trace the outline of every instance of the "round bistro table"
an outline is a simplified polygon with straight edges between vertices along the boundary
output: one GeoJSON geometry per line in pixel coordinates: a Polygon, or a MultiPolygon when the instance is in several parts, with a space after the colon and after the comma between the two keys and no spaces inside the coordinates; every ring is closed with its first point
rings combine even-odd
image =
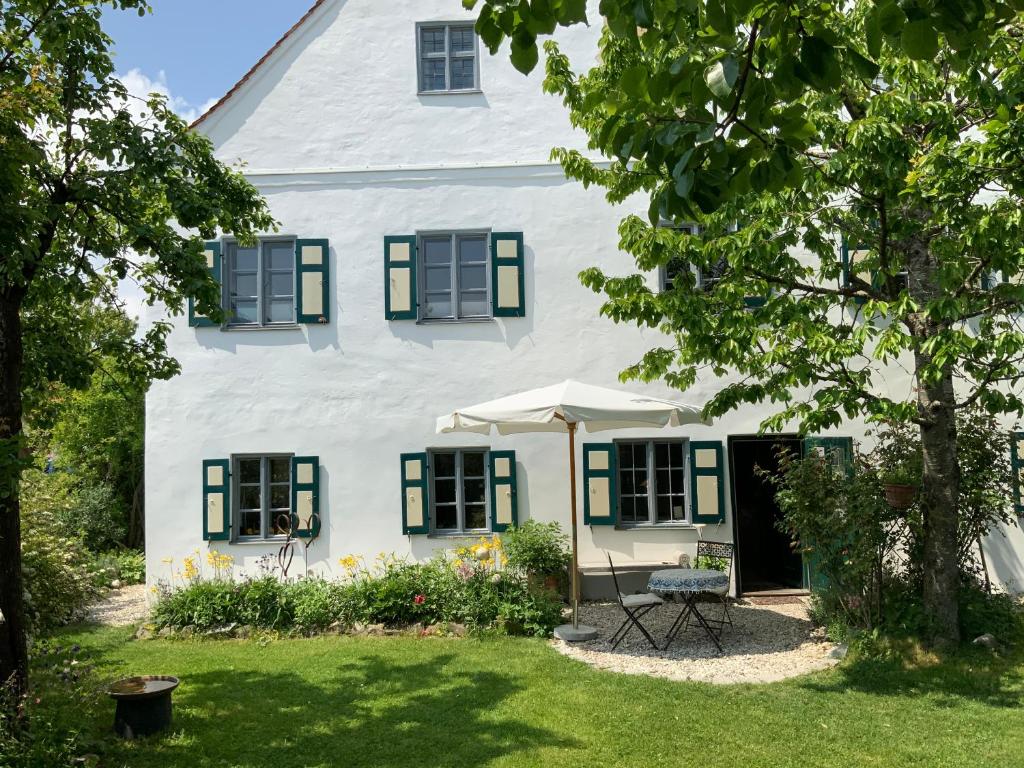
{"type": "Polygon", "coordinates": [[[108,695],[116,701],[115,722],[115,732],[123,738],[131,739],[141,736],[153,734],[169,727],[172,721],[172,711],[171,694],[179,686],[179,681],[176,677],[166,676],[140,676],[122,679],[116,682],[107,690],[108,695]]]}
{"type": "Polygon", "coordinates": [[[694,618],[712,640],[719,652],[723,650],[717,636],[697,607],[696,598],[700,593],[713,592],[729,585],[729,573],[712,569],[700,569],[678,568],[656,571],[651,574],[648,585],[648,590],[653,593],[678,595],[682,600],[684,607],[669,629],[663,650],[667,650],[671,642],[675,639],[688,617],[694,618]]]}

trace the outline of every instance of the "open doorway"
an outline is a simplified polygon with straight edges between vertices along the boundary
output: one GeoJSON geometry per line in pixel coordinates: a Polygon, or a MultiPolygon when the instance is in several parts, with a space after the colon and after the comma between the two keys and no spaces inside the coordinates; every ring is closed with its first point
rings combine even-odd
{"type": "Polygon", "coordinates": [[[781,518],[781,512],[775,501],[774,488],[768,479],[759,475],[757,469],[775,473],[779,470],[778,452],[781,447],[800,453],[801,439],[790,435],[730,437],[728,442],[733,499],[738,588],[740,594],[780,592],[804,589],[802,556],[792,549],[790,538],[780,530],[777,524],[781,518]]]}

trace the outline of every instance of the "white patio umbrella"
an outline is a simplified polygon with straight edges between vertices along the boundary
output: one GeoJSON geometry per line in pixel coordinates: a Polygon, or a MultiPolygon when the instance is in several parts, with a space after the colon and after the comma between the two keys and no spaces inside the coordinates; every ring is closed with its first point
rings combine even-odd
{"type": "Polygon", "coordinates": [[[586,640],[596,636],[596,630],[579,626],[579,610],[577,507],[575,457],[575,433],[582,424],[589,433],[617,429],[662,427],[712,423],[702,418],[699,408],[677,402],[567,380],[561,383],[516,394],[456,410],[437,419],[437,433],[466,432],[489,434],[493,428],[502,435],[531,432],[568,432],[571,500],[572,584],[573,624],[555,630],[563,639],[586,640]]]}

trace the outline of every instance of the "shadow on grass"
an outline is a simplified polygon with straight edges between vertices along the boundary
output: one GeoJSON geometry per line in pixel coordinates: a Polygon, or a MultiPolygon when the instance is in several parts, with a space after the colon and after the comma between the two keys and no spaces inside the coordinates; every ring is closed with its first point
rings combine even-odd
{"type": "Polygon", "coordinates": [[[333,765],[358,766],[474,766],[487,764],[498,756],[528,752],[539,747],[578,747],[575,741],[495,712],[499,704],[524,688],[510,675],[489,671],[470,672],[450,669],[455,655],[448,654],[420,663],[396,663],[371,654],[339,665],[329,674],[330,684],[312,684],[294,672],[210,671],[187,675],[175,699],[175,730],[182,736],[125,746],[138,758],[145,757],[160,765],[230,765],[239,767],[333,765]]]}
{"type": "Polygon", "coordinates": [[[1021,664],[1023,655],[1019,650],[1005,658],[996,658],[986,651],[965,650],[938,663],[916,665],[893,659],[851,659],[828,675],[813,677],[799,683],[800,687],[812,691],[837,693],[851,690],[885,697],[900,696],[917,697],[925,695],[933,697],[940,706],[955,706],[969,700],[991,707],[1016,708],[1024,704],[1024,668],[1021,664]]]}

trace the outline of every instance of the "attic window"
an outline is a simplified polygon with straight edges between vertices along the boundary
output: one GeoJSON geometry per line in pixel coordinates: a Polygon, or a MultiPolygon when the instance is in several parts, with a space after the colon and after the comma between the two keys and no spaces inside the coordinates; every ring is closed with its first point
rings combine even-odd
{"type": "Polygon", "coordinates": [[[424,23],[417,26],[418,68],[419,92],[426,93],[472,92],[479,90],[479,63],[477,39],[472,23],[424,23]]]}

